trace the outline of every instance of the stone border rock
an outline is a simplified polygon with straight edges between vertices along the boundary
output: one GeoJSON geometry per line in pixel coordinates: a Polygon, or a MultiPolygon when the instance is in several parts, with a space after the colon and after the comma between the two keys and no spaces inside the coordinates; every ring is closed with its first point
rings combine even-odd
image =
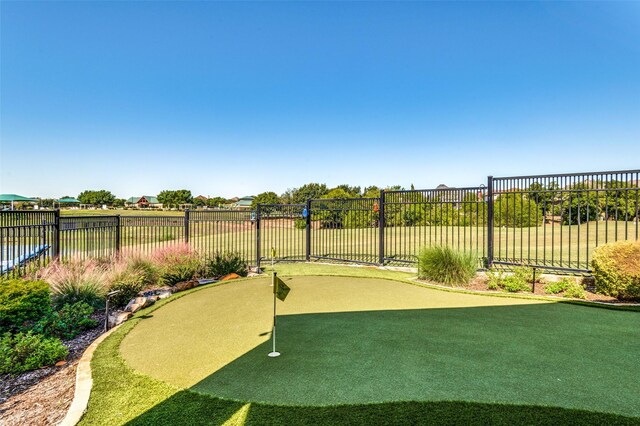
{"type": "Polygon", "coordinates": [[[84,352],[77,365],[74,397],[66,415],[59,426],[74,426],[79,422],[86,411],[91,393],[92,385],[91,361],[94,353],[99,344],[103,341],[114,331],[119,327],[115,327],[103,334],[90,344],[84,352]]]}

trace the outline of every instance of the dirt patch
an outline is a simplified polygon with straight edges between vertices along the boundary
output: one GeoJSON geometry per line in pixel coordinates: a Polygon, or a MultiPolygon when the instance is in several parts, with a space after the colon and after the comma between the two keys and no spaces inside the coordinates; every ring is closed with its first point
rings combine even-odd
{"type": "Polygon", "coordinates": [[[57,367],[53,366],[27,372],[13,376],[6,374],[0,375],[0,416],[3,426],[18,425],[51,425],[59,423],[64,417],[73,399],[75,387],[75,374],[78,361],[84,351],[103,331],[104,314],[100,313],[92,316],[100,325],[95,328],[87,331],[70,340],[62,342],[69,348],[69,355],[65,364],[57,367]]]}

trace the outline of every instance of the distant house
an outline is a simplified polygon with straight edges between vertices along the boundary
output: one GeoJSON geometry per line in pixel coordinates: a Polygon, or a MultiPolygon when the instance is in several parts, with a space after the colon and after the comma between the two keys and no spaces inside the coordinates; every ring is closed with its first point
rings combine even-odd
{"type": "Polygon", "coordinates": [[[242,209],[246,210],[251,209],[253,201],[255,197],[253,196],[246,196],[241,198],[240,198],[231,205],[231,208],[236,209],[242,209]]]}
{"type": "Polygon", "coordinates": [[[156,197],[143,195],[139,197],[131,197],[125,202],[125,206],[131,208],[162,208],[162,204],[160,203],[156,197]]]}

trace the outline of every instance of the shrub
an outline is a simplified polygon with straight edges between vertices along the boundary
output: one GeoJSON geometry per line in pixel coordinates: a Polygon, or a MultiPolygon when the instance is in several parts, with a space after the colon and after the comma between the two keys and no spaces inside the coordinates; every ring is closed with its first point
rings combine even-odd
{"type": "Polygon", "coordinates": [[[205,259],[203,266],[203,272],[206,277],[220,277],[228,274],[235,273],[241,276],[247,276],[248,272],[248,267],[247,263],[241,254],[232,252],[226,252],[228,253],[221,254],[217,253],[212,257],[205,259]]]}
{"type": "Polygon", "coordinates": [[[467,284],[475,275],[477,268],[477,260],[474,253],[464,252],[459,252],[447,246],[434,246],[422,250],[419,255],[419,260],[418,270],[420,278],[424,278],[448,285],[459,284],[467,284]]]}
{"type": "Polygon", "coordinates": [[[0,332],[3,333],[7,331],[17,331],[29,322],[33,322],[45,315],[51,310],[51,300],[49,286],[43,281],[29,281],[21,279],[0,280],[0,332]]]}
{"type": "Polygon", "coordinates": [[[131,254],[123,259],[129,272],[139,275],[144,286],[150,286],[157,283],[159,276],[158,266],[148,257],[146,257],[140,254],[131,254]]]}
{"type": "Polygon", "coordinates": [[[564,296],[565,297],[571,298],[586,299],[586,293],[583,287],[579,284],[575,282],[570,282],[569,285],[565,291],[564,296]]]}
{"type": "Polygon", "coordinates": [[[58,307],[82,301],[96,308],[103,305],[105,296],[109,281],[108,270],[110,263],[90,259],[86,260],[73,260],[65,263],[55,262],[44,269],[41,275],[44,280],[49,284],[53,293],[54,304],[58,307]]]}
{"type": "Polygon", "coordinates": [[[502,287],[500,287],[500,283],[502,282],[503,276],[502,272],[492,270],[488,270],[486,271],[486,275],[488,278],[487,285],[488,289],[493,290],[497,290],[502,287]]]}
{"type": "Polygon", "coordinates": [[[493,289],[494,290],[499,288],[509,292],[532,291],[528,284],[533,281],[533,269],[528,267],[521,266],[513,268],[513,274],[507,275],[499,271],[487,271],[487,275],[489,279],[487,284],[489,289],[493,289]]]}
{"type": "Polygon", "coordinates": [[[627,241],[609,244],[605,244],[594,251],[592,262],[592,268],[594,273],[596,292],[622,299],[640,298],[640,241],[627,241]]]}
{"type": "Polygon", "coordinates": [[[501,286],[505,291],[510,292],[530,291],[531,290],[527,282],[520,277],[514,274],[515,275],[507,275],[502,279],[501,286]]]}
{"type": "Polygon", "coordinates": [[[120,291],[112,297],[111,302],[115,308],[124,306],[142,290],[143,290],[148,279],[147,273],[145,267],[140,265],[136,262],[130,263],[126,261],[122,261],[114,266],[111,271],[109,291],[120,291]]]}
{"type": "Polygon", "coordinates": [[[565,291],[571,285],[571,281],[567,278],[563,278],[559,281],[550,283],[546,285],[544,289],[545,293],[550,294],[557,294],[565,291]]]}
{"type": "Polygon", "coordinates": [[[36,323],[33,329],[35,333],[56,337],[63,339],[71,339],[85,330],[96,326],[97,322],[89,317],[94,311],[93,307],[84,302],[78,302],[71,305],[67,304],[62,307],[59,311],[53,311],[48,315],[36,323]]]}
{"type": "Polygon", "coordinates": [[[0,340],[0,373],[18,373],[35,369],[48,365],[54,364],[57,361],[65,359],[68,354],[68,350],[61,342],[58,338],[48,338],[41,335],[30,332],[24,333],[20,332],[12,336],[10,333],[5,333],[0,340]]]}
{"type": "Polygon", "coordinates": [[[187,245],[174,245],[155,252],[152,258],[159,268],[159,281],[163,284],[173,286],[178,283],[196,278],[199,274],[202,268],[201,262],[196,253],[190,249],[187,245]]]}

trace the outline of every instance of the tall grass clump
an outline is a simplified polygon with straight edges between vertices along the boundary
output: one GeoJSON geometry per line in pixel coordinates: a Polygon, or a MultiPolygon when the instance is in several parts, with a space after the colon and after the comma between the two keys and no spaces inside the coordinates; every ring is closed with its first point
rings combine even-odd
{"type": "Polygon", "coordinates": [[[242,254],[231,252],[227,252],[225,253],[217,253],[210,257],[206,257],[203,263],[203,275],[209,278],[217,278],[229,274],[234,273],[244,277],[248,275],[248,265],[242,254]]]}
{"type": "Polygon", "coordinates": [[[160,283],[166,285],[173,286],[180,282],[188,281],[197,277],[201,274],[202,268],[202,262],[198,254],[185,244],[173,245],[154,252],[151,258],[154,263],[158,266],[159,274],[158,278],[160,283]]]}
{"type": "Polygon", "coordinates": [[[424,248],[420,253],[418,259],[418,269],[419,277],[425,279],[448,285],[463,285],[468,283],[475,275],[477,268],[477,259],[475,254],[470,252],[460,252],[446,246],[435,246],[424,248]]]}
{"type": "Polygon", "coordinates": [[[54,262],[46,267],[39,273],[39,277],[50,285],[52,293],[52,298],[55,306],[61,307],[67,304],[73,304],[77,302],[84,302],[96,308],[101,307],[104,302],[104,298],[109,286],[109,268],[107,264],[91,259],[84,260],[72,260],[64,262],[54,262]]]}

